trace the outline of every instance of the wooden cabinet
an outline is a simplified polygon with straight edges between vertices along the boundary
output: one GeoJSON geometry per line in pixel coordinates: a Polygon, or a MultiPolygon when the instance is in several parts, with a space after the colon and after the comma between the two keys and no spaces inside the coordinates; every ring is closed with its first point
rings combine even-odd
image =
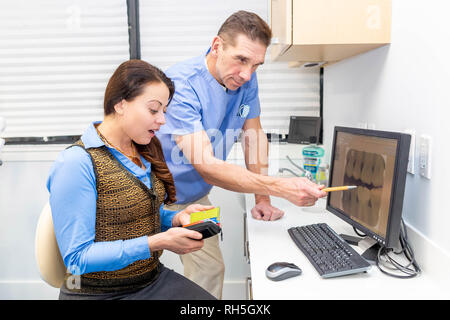
{"type": "Polygon", "coordinates": [[[391,0],[271,0],[271,26],[273,34],[272,44],[270,48],[271,59],[277,61],[324,62],[335,62],[370,50],[390,43],[391,17],[391,0]]]}

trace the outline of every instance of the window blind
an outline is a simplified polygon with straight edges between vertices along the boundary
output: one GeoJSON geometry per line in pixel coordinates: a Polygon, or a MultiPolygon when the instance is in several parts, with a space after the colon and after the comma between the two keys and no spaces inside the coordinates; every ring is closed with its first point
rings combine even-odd
{"type": "MultiPolygon", "coordinates": [[[[269,1],[253,0],[230,0],[226,1],[214,0],[140,0],[140,15],[141,55],[142,59],[164,70],[175,63],[204,53],[210,47],[213,38],[224,21],[233,13],[239,10],[253,11],[266,21],[269,21],[269,1]]],[[[311,69],[289,68],[286,62],[271,62],[268,53],[264,65],[258,68],[257,73],[260,92],[261,112],[261,122],[265,131],[274,133],[287,134],[291,115],[302,116],[319,116],[320,110],[320,76],[318,68],[311,69]]]]}
{"type": "Polygon", "coordinates": [[[71,135],[80,135],[91,121],[103,119],[103,95],[109,78],[118,65],[129,58],[127,7],[126,0],[61,0],[55,1],[51,0],[19,1],[4,2],[0,11],[0,116],[6,118],[6,129],[2,136],[7,137],[21,137],[71,135]]]}

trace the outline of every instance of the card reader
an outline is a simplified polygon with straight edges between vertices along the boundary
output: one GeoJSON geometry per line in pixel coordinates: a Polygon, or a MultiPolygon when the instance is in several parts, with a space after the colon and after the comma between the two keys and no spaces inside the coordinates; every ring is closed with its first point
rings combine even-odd
{"type": "Polygon", "coordinates": [[[210,220],[206,219],[207,220],[197,221],[197,222],[182,226],[185,228],[199,232],[203,235],[203,239],[205,239],[215,235],[221,232],[222,231],[219,223],[216,223],[210,220]]]}

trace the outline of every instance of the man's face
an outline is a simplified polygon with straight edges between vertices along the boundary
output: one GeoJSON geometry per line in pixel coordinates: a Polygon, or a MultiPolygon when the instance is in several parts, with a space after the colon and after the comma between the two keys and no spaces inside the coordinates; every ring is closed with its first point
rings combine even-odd
{"type": "Polygon", "coordinates": [[[253,41],[241,33],[235,40],[235,45],[233,45],[222,38],[218,37],[218,43],[216,48],[217,52],[217,60],[215,68],[215,76],[217,80],[230,90],[236,90],[249,80],[258,67],[264,63],[265,54],[267,47],[258,40],[253,41]]]}

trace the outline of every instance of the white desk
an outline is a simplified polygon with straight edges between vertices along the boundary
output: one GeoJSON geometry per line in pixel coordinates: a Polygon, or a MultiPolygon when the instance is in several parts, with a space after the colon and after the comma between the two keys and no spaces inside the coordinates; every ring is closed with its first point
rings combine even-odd
{"type": "MultiPolygon", "coordinates": [[[[251,270],[251,288],[253,299],[257,300],[294,299],[450,299],[450,290],[448,286],[448,276],[443,282],[433,277],[425,271],[417,277],[410,279],[398,279],[382,274],[374,264],[369,272],[328,279],[322,279],[307,258],[297,247],[291,239],[287,231],[290,227],[322,222],[329,224],[338,234],[342,233],[356,236],[351,226],[331,213],[325,210],[326,200],[320,199],[314,208],[299,208],[285,200],[277,198],[272,198],[272,204],[283,210],[285,214],[281,220],[267,222],[253,219],[251,215],[251,210],[254,205],[254,195],[246,195],[247,231],[247,237],[251,270]],[[272,281],[266,278],[265,273],[267,266],[278,261],[293,262],[303,270],[302,275],[277,282],[272,281]]],[[[362,253],[362,249],[354,247],[357,252],[362,253]]],[[[419,260],[419,266],[423,269],[419,260]]]]}

